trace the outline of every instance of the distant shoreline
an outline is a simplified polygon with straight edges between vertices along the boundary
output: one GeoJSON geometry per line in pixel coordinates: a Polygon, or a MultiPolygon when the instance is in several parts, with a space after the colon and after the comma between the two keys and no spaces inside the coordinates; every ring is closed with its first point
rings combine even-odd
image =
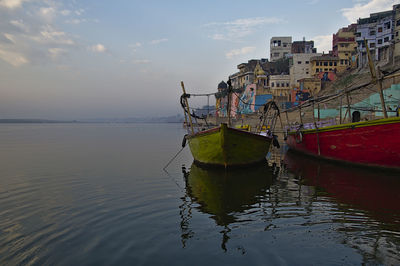
{"type": "Polygon", "coordinates": [[[89,121],[81,120],[83,121],[75,120],[70,121],[54,120],[30,119],[0,119],[0,124],[70,124],[74,123],[79,124],[97,124],[95,123],[102,124],[134,124],[143,123],[147,124],[168,123],[181,123],[184,121],[129,121],[118,120],[112,121],[114,120],[106,121],[89,121]]]}

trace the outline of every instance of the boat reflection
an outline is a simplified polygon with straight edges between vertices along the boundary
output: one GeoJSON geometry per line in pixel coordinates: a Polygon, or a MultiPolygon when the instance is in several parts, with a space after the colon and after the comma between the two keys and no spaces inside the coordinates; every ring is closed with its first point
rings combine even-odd
{"type": "Polygon", "coordinates": [[[214,168],[204,168],[193,163],[188,173],[184,167],[183,171],[186,189],[186,197],[182,199],[184,203],[181,207],[181,216],[182,242],[185,246],[185,241],[193,235],[193,232],[188,232],[188,224],[191,214],[191,208],[195,208],[203,213],[209,214],[216,224],[223,227],[221,248],[226,251],[226,243],[229,238],[228,234],[230,230],[229,225],[236,222],[240,222],[239,215],[251,208],[261,200],[273,182],[273,171],[266,163],[259,165],[247,168],[228,169],[214,168]]]}
{"type": "Polygon", "coordinates": [[[399,194],[400,183],[399,172],[385,171],[381,169],[365,168],[341,164],[323,160],[319,160],[313,157],[307,156],[290,151],[285,154],[284,162],[287,168],[300,178],[303,185],[314,186],[319,193],[324,193],[333,198],[338,202],[350,205],[369,212],[376,218],[382,221],[400,223],[400,192],[399,194]]]}

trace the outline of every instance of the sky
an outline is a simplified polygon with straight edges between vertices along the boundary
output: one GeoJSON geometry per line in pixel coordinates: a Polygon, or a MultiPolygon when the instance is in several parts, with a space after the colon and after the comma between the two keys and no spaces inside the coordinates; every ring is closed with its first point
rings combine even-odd
{"type": "Polygon", "coordinates": [[[129,0],[0,0],[0,119],[11,118],[74,119],[101,118],[117,118],[163,116],[175,115],[182,112],[179,105],[179,97],[181,93],[180,81],[184,81],[187,93],[206,93],[215,92],[219,82],[237,71],[237,65],[252,59],[269,58],[269,41],[272,36],[292,36],[293,40],[314,40],[319,53],[331,50],[332,34],[344,27],[371,13],[389,10],[400,1],[388,0],[288,0],[284,1],[254,0],[243,1],[231,0],[158,0],[137,1],[129,0]]]}

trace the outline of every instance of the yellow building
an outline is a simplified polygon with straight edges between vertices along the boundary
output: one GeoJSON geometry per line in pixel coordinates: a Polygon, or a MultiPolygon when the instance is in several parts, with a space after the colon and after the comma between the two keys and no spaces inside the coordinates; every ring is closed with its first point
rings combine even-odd
{"type": "Polygon", "coordinates": [[[333,43],[332,52],[333,56],[339,57],[339,62],[337,68],[338,73],[345,71],[346,69],[356,67],[356,62],[357,62],[356,58],[357,50],[357,43],[355,38],[355,34],[357,30],[357,24],[352,24],[347,27],[342,28],[335,34],[333,34],[333,40],[332,45],[333,43]]]}
{"type": "Polygon", "coordinates": [[[301,90],[302,89],[304,89],[310,92],[311,96],[315,96],[321,89],[321,79],[317,78],[304,78],[299,80],[301,90]]]}
{"type": "Polygon", "coordinates": [[[321,55],[323,56],[318,56],[310,58],[311,68],[311,75],[315,77],[320,75],[320,73],[330,72],[337,73],[339,70],[340,64],[339,66],[340,61],[339,57],[337,57],[326,55],[321,55]]]}

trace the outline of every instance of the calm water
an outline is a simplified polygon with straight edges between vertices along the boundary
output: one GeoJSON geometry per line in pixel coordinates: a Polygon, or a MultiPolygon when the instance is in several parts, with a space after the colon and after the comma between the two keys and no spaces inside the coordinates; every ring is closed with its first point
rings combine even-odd
{"type": "Polygon", "coordinates": [[[227,264],[240,265],[285,265],[400,264],[400,174],[360,169],[320,162],[288,152],[283,163],[274,168],[266,165],[234,171],[208,170],[192,165],[190,152],[187,148],[170,166],[167,173],[161,169],[179,149],[184,131],[179,124],[97,124],[11,125],[1,124],[0,129],[0,265],[7,265],[213,265],[227,264]]]}

